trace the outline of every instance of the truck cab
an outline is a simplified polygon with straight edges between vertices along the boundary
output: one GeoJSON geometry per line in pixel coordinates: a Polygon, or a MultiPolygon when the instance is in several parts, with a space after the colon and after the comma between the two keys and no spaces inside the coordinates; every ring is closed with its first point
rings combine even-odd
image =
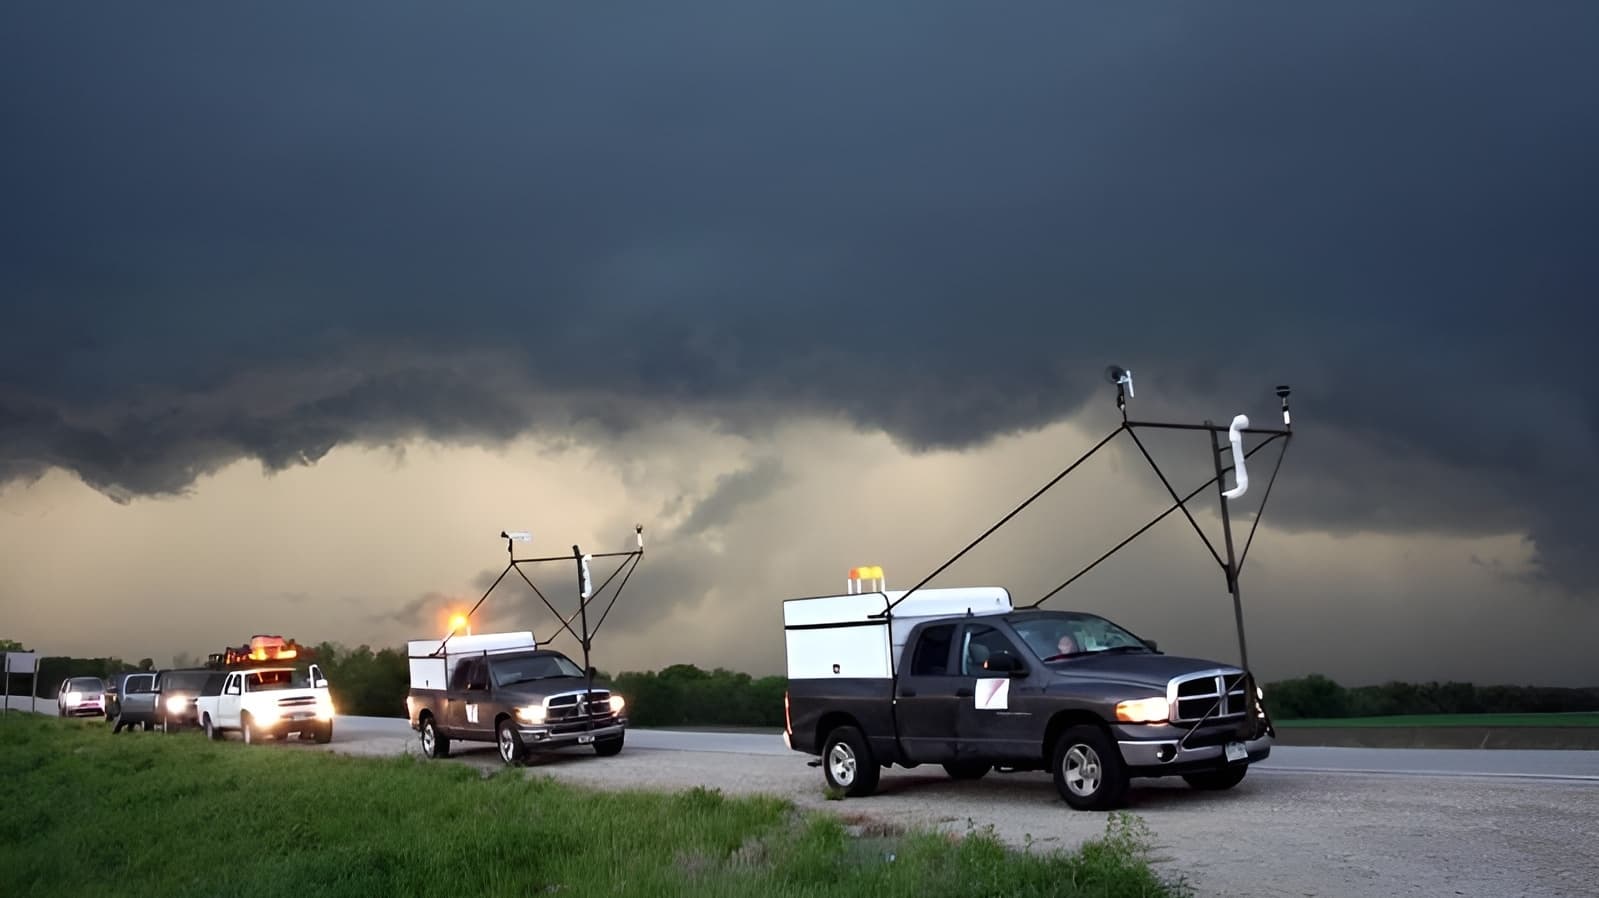
{"type": "Polygon", "coordinates": [[[1010,609],[1005,591],[987,587],[979,591],[931,590],[902,606],[906,618],[886,614],[887,598],[881,593],[803,600],[823,605],[788,609],[790,683],[784,738],[791,749],[818,756],[828,785],[853,796],[872,794],[884,767],[941,764],[954,779],[977,779],[995,770],[1050,770],[1062,799],[1074,809],[1097,810],[1120,806],[1132,777],[1182,776],[1195,789],[1228,789],[1242,780],[1249,765],[1268,757],[1274,734],[1252,679],[1240,668],[1208,660],[1165,655],[1150,642],[1103,617],[1083,612],[1010,609]]]}
{"type": "Polygon", "coordinates": [[[309,734],[318,743],[331,742],[335,713],[327,681],[316,664],[303,671],[291,666],[263,667],[230,670],[210,680],[195,700],[194,712],[209,739],[221,739],[228,730],[239,730],[248,744],[269,737],[285,738],[297,733],[303,738],[309,734]]]}
{"type": "Polygon", "coordinates": [[[451,641],[447,652],[439,653],[437,639],[411,642],[412,684],[406,701],[412,729],[419,733],[425,757],[448,757],[452,741],[495,743],[504,764],[517,766],[533,749],[591,745],[599,756],[612,756],[622,751],[627,723],[624,698],[603,687],[589,690],[589,674],[561,652],[537,648],[530,633],[468,635],[451,641]]]}

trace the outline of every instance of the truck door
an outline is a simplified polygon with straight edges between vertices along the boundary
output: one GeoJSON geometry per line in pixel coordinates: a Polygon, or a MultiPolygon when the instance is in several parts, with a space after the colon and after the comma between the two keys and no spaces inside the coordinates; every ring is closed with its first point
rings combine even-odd
{"type": "Polygon", "coordinates": [[[489,680],[486,660],[481,658],[462,659],[456,669],[447,692],[445,719],[447,731],[469,738],[481,738],[492,732],[493,712],[489,704],[489,680]]]}
{"type": "Polygon", "coordinates": [[[218,700],[218,715],[214,725],[226,727],[239,727],[241,723],[240,717],[242,705],[243,681],[241,674],[236,672],[228,675],[218,700]]]}
{"type": "Polygon", "coordinates": [[[1034,720],[1040,688],[1032,677],[1012,677],[1009,670],[991,670],[986,667],[991,660],[996,668],[1003,667],[1002,657],[1007,655],[1026,666],[1026,658],[1006,633],[991,625],[972,623],[963,625],[957,650],[961,699],[956,712],[957,743],[955,753],[957,759],[996,761],[1007,759],[1034,759],[1038,756],[1044,733],[1044,721],[1034,720]]]}
{"type": "Polygon", "coordinates": [[[901,743],[909,761],[923,763],[939,763],[954,759],[956,742],[956,707],[962,701],[970,701],[959,696],[961,681],[952,665],[956,624],[927,625],[905,649],[906,663],[898,679],[895,712],[901,743]]]}
{"type": "Polygon", "coordinates": [[[128,677],[125,683],[125,694],[123,698],[123,712],[152,718],[156,709],[155,674],[141,674],[128,677]]]}

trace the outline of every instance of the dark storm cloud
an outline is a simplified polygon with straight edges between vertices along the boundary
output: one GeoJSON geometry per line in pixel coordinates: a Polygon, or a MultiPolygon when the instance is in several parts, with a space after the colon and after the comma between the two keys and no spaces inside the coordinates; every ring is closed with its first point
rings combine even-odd
{"type": "Polygon", "coordinates": [[[1107,394],[1098,371],[1111,360],[1141,371],[1139,398],[1271,416],[1271,384],[1294,382],[1303,437],[1272,514],[1298,527],[1530,532],[1550,577],[1589,589],[1599,566],[1580,543],[1596,481],[1599,393],[1584,350],[1596,322],[1599,87],[1589,45],[1599,6],[1447,3],[1302,8],[919,4],[898,11],[855,5],[670,4],[622,14],[581,5],[510,7],[492,14],[345,3],[302,17],[284,9],[72,12],[41,4],[9,10],[0,53],[8,164],[0,175],[4,307],[0,341],[0,476],[18,479],[59,464],[115,498],[181,490],[197,476],[242,456],[273,469],[315,461],[339,443],[422,436],[488,442],[537,428],[614,431],[691,407],[747,427],[786,413],[840,414],[915,447],[963,447],[1064,417],[1107,394]]]}

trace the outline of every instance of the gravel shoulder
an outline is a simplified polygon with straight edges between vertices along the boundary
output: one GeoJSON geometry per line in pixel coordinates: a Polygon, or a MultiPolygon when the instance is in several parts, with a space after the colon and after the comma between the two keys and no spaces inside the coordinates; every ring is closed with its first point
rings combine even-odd
{"type": "MultiPolygon", "coordinates": [[[[1448,777],[1305,773],[1259,770],[1228,794],[1191,791],[1178,780],[1135,781],[1128,810],[1142,817],[1154,835],[1156,866],[1166,876],[1185,879],[1198,895],[1316,898],[1426,898],[1433,896],[1593,896],[1599,872],[1599,784],[1448,777]]],[[[630,748],[608,760],[578,749],[534,758],[527,773],[600,788],[684,789],[699,785],[732,794],[771,793],[863,823],[932,828],[957,833],[992,827],[995,835],[1013,846],[1038,850],[1069,848],[1104,832],[1106,815],[1069,811],[1044,773],[990,775],[977,782],[952,782],[938,767],[885,771],[877,796],[833,802],[824,798],[822,775],[801,757],[630,748]]],[[[378,756],[418,753],[414,737],[384,736],[309,747],[343,754],[378,756]]],[[[452,751],[453,761],[487,769],[501,766],[492,745],[452,751]]]]}

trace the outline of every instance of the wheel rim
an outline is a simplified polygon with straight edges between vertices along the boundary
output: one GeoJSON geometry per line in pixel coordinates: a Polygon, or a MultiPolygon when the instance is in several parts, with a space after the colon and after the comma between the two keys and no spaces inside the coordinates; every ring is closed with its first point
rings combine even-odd
{"type": "Polygon", "coordinates": [[[515,745],[513,739],[513,735],[509,727],[501,727],[500,734],[499,743],[502,760],[508,763],[513,759],[514,755],[515,745]]]}
{"type": "Polygon", "coordinates": [[[431,723],[424,725],[422,733],[422,741],[424,750],[426,754],[431,755],[435,752],[435,741],[433,727],[431,723]]]}
{"type": "Polygon", "coordinates": [[[1074,794],[1086,797],[1098,791],[1102,778],[1101,761],[1095,750],[1091,747],[1083,744],[1075,744],[1067,751],[1063,760],[1064,776],[1067,786],[1074,794]]]}
{"type": "Polygon", "coordinates": [[[856,771],[857,761],[852,749],[845,743],[841,742],[835,744],[829,752],[829,770],[835,781],[841,785],[848,786],[853,783],[856,771]]]}
{"type": "Polygon", "coordinates": [[[244,741],[248,744],[253,742],[253,726],[247,722],[243,729],[243,733],[244,741]]]}

